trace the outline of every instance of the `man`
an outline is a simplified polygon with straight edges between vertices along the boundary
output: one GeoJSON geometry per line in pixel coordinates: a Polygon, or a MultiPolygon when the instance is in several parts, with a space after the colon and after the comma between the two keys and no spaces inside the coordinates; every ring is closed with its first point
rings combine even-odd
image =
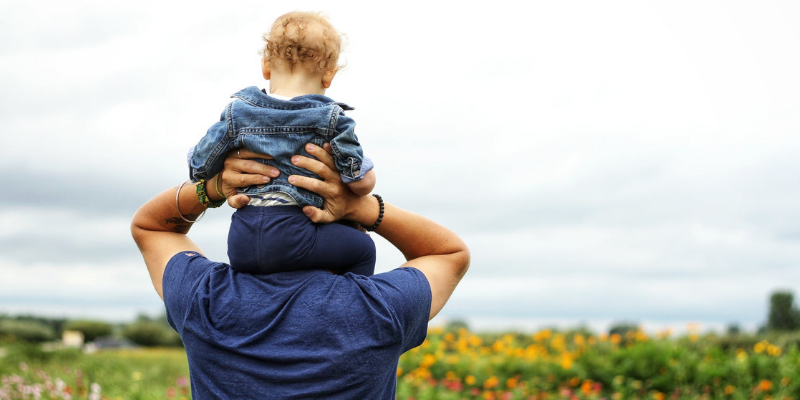
{"type": "MultiPolygon", "coordinates": [[[[428,323],[442,308],[469,266],[469,252],[462,240],[451,231],[423,217],[385,203],[375,196],[356,196],[341,181],[329,153],[309,143],[307,150],[317,160],[296,155],[291,162],[320,176],[322,180],[291,175],[288,182],[324,196],[324,208],[304,207],[303,212],[315,223],[329,223],[343,218],[372,228],[400,250],[408,260],[401,268],[368,277],[314,270],[257,275],[235,272],[226,264],[209,261],[186,235],[194,220],[206,210],[197,195],[195,185],[182,185],[157,195],[138,210],[132,221],[132,234],[144,258],[157,293],[164,299],[169,321],[183,339],[189,360],[193,399],[257,398],[300,399],[395,399],[397,358],[404,352],[422,343],[425,337],[428,323]]],[[[209,188],[219,186],[233,208],[247,204],[246,196],[236,194],[236,188],[265,183],[279,174],[278,170],[246,158],[270,158],[243,150],[226,159],[225,170],[206,184],[209,188]]],[[[206,203],[224,199],[214,190],[208,190],[206,203]]]]}

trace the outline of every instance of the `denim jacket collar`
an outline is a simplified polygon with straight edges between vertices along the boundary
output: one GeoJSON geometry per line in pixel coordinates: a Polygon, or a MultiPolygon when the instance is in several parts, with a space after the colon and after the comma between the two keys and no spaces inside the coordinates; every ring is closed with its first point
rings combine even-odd
{"type": "Polygon", "coordinates": [[[231,96],[231,97],[240,99],[255,106],[266,108],[290,110],[305,109],[309,108],[327,106],[332,104],[336,104],[344,110],[354,110],[354,108],[344,103],[337,102],[330,98],[323,95],[315,94],[304,95],[295,97],[288,101],[280,100],[270,96],[255,86],[251,86],[240,91],[231,96]]]}

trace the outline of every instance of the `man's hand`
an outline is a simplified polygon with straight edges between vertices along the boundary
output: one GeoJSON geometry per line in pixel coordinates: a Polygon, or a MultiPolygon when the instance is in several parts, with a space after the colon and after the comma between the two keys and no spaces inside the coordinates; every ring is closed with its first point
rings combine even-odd
{"type": "Polygon", "coordinates": [[[323,208],[321,209],[311,206],[304,206],[303,211],[314,223],[329,223],[347,217],[352,206],[359,201],[360,197],[351,192],[341,180],[340,174],[336,171],[334,160],[330,153],[330,145],[326,143],[324,148],[311,144],[306,144],[306,151],[317,159],[313,159],[301,156],[292,156],[292,163],[296,166],[310,171],[320,176],[321,180],[298,175],[291,175],[288,179],[291,184],[314,192],[322,196],[324,200],[323,208]]]}
{"type": "Polygon", "coordinates": [[[237,209],[247,205],[250,198],[246,195],[238,193],[237,189],[253,185],[262,185],[269,182],[271,178],[277,177],[280,173],[279,169],[253,160],[256,159],[272,159],[272,156],[255,153],[245,149],[239,149],[230,152],[225,160],[223,171],[218,175],[218,179],[221,179],[220,189],[227,198],[230,206],[237,209]]]}

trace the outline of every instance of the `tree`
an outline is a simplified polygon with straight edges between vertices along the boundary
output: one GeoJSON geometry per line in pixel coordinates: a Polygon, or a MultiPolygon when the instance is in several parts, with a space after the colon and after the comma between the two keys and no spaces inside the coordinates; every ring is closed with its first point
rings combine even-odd
{"type": "Polygon", "coordinates": [[[41,322],[25,320],[15,320],[8,319],[4,320],[0,320],[0,337],[9,336],[21,341],[30,342],[43,342],[55,339],[56,336],[54,330],[49,326],[41,322]]]}
{"type": "Polygon", "coordinates": [[[91,342],[100,337],[110,336],[112,332],[112,326],[109,324],[104,322],[87,320],[68,321],[63,329],[68,330],[73,330],[83,332],[85,342],[91,342]]]}
{"type": "Polygon", "coordinates": [[[638,323],[629,321],[622,321],[613,323],[609,329],[609,335],[618,334],[624,337],[629,331],[636,332],[640,329],[638,323]]]}
{"type": "Polygon", "coordinates": [[[178,334],[169,327],[157,322],[145,321],[140,320],[131,324],[127,325],[123,331],[123,336],[135,343],[142,346],[152,347],[157,346],[181,346],[182,342],[178,334]]]}
{"type": "Polygon", "coordinates": [[[770,307],[766,330],[795,330],[800,328],[800,313],[794,303],[793,297],[793,293],[788,291],[777,291],[772,293],[770,300],[770,307]]]}

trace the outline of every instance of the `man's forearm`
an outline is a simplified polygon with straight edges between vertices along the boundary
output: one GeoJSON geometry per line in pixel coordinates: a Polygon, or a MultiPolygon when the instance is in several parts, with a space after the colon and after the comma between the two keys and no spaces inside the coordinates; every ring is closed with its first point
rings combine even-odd
{"type": "MultiPolygon", "coordinates": [[[[433,221],[414,213],[386,203],[382,222],[375,232],[386,239],[401,251],[407,260],[433,255],[447,255],[466,251],[467,247],[464,243],[455,233],[433,221]]],[[[376,220],[379,214],[378,200],[371,196],[367,196],[365,202],[361,204],[359,216],[363,225],[372,225],[376,220]]]]}
{"type": "MultiPolygon", "coordinates": [[[[143,205],[135,214],[132,223],[132,230],[136,238],[136,230],[170,232],[186,234],[191,227],[192,223],[187,221],[195,221],[207,208],[200,203],[196,191],[196,184],[188,182],[181,186],[181,191],[176,203],[176,191],[178,187],[169,189],[161,193],[143,205]]],[[[218,200],[222,198],[215,191],[214,186],[216,178],[206,183],[206,187],[211,189],[208,194],[211,200],[218,200]]]]}

